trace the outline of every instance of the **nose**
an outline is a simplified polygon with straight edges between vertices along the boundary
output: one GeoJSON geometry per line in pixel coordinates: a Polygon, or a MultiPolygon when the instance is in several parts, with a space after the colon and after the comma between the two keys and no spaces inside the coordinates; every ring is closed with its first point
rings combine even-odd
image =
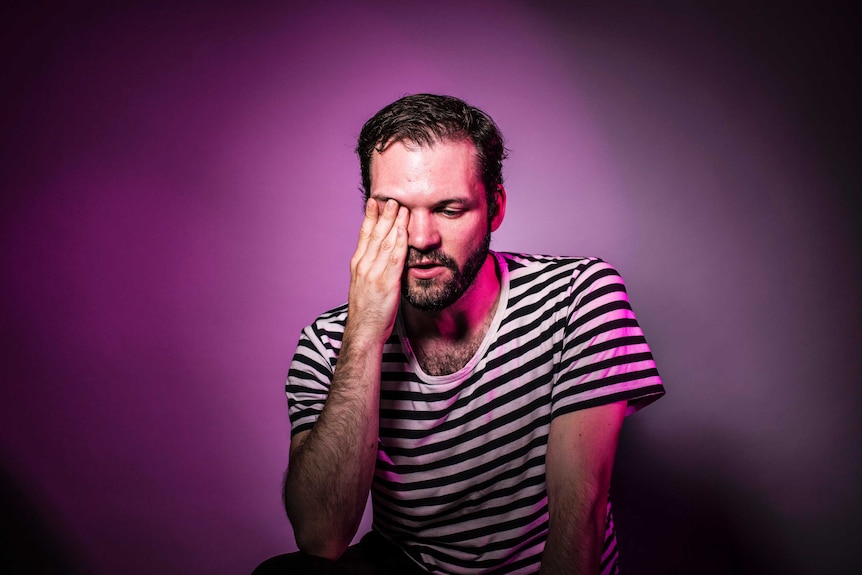
{"type": "Polygon", "coordinates": [[[415,210],[411,210],[408,226],[408,246],[420,251],[427,251],[433,249],[438,248],[440,244],[440,236],[432,214],[425,211],[415,210]]]}

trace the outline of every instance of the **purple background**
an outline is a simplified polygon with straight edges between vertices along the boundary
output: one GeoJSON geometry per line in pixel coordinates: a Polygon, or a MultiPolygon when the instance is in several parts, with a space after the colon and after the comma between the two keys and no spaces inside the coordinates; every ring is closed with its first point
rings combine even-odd
{"type": "Polygon", "coordinates": [[[508,215],[493,244],[495,249],[603,257],[620,268],[670,393],[626,423],[616,467],[617,512],[625,573],[795,573],[860,572],[860,375],[859,232],[859,39],[849,13],[819,3],[815,9],[683,7],[685,3],[572,7],[563,2],[375,2],[245,3],[173,2],[61,8],[13,1],[2,13],[2,137],[0,141],[0,334],[2,338],[0,469],[5,554],[82,573],[247,573],[265,557],[296,548],[278,494],[289,447],[283,381],[302,325],[346,298],[347,266],[362,213],[353,143],[363,121],[390,100],[415,91],[451,93],[487,110],[501,125],[512,153],[506,168],[508,215]]]}

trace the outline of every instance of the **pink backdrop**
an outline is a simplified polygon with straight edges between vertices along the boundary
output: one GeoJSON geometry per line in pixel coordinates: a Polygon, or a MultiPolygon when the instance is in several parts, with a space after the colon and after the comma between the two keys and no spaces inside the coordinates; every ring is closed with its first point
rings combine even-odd
{"type": "Polygon", "coordinates": [[[859,449],[860,369],[859,238],[853,227],[859,216],[859,42],[846,13],[822,6],[803,14],[790,7],[684,8],[685,2],[661,2],[646,10],[627,2],[585,9],[564,1],[402,2],[380,1],[303,3],[141,2],[110,8],[45,6],[33,2],[5,8],[2,23],[2,135],[0,139],[0,335],[2,339],[0,469],[7,553],[85,573],[246,573],[267,556],[296,548],[278,495],[289,448],[284,380],[300,327],[346,298],[347,266],[361,215],[354,141],[364,119],[405,93],[426,91],[455,94],[492,113],[508,138],[508,216],[492,245],[499,250],[602,256],[621,270],[669,391],[667,397],[626,422],[615,477],[625,573],[813,573],[858,571],[862,473],[859,449]]]}

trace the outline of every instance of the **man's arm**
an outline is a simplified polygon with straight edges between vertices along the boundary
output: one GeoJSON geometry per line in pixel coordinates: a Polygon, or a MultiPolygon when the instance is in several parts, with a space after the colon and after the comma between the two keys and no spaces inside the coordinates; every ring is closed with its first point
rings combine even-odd
{"type": "Polygon", "coordinates": [[[352,259],[347,322],[328,397],[319,417],[311,430],[297,434],[291,439],[289,467],[285,478],[283,495],[286,510],[293,527],[298,547],[306,553],[336,559],[345,551],[359,526],[370,489],[376,459],[379,421],[379,393],[383,346],[392,331],[400,298],[400,281],[407,250],[407,210],[391,199],[380,214],[377,200],[368,200],[356,250],[352,259]]]}
{"type": "Polygon", "coordinates": [[[611,473],[620,429],[625,415],[626,401],[573,412],[556,417],[551,423],[546,460],[546,478],[549,506],[549,532],[541,563],[541,575],[566,574],[598,574],[605,532],[606,510],[611,473]]]}

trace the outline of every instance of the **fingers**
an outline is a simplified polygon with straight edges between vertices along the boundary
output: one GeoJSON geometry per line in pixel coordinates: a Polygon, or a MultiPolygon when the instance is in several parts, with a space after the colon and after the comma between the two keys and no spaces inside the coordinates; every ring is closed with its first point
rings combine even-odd
{"type": "Polygon", "coordinates": [[[381,251],[387,254],[387,265],[399,278],[406,258],[407,248],[407,232],[406,232],[409,216],[409,211],[404,206],[399,206],[395,220],[389,233],[381,245],[381,251]]]}
{"type": "MultiPolygon", "coordinates": [[[[373,199],[369,199],[366,204],[365,217],[361,226],[357,247],[351,264],[358,264],[360,260],[375,261],[382,247],[388,251],[395,245],[396,221],[399,216],[405,219],[407,210],[398,205],[395,200],[389,199],[383,205],[382,213],[378,214],[380,201],[373,199]],[[402,216],[401,211],[405,212],[402,216]]],[[[401,223],[406,230],[406,220],[401,223]]]]}
{"type": "Polygon", "coordinates": [[[398,214],[400,206],[395,200],[388,199],[385,204],[382,213],[378,219],[376,224],[373,229],[371,235],[371,244],[378,244],[384,241],[391,231],[398,214]]]}
{"type": "Polygon", "coordinates": [[[363,256],[365,252],[378,219],[378,203],[376,199],[367,198],[365,208],[365,215],[359,233],[359,237],[356,250],[354,256],[354,260],[357,260],[363,256]]]}

